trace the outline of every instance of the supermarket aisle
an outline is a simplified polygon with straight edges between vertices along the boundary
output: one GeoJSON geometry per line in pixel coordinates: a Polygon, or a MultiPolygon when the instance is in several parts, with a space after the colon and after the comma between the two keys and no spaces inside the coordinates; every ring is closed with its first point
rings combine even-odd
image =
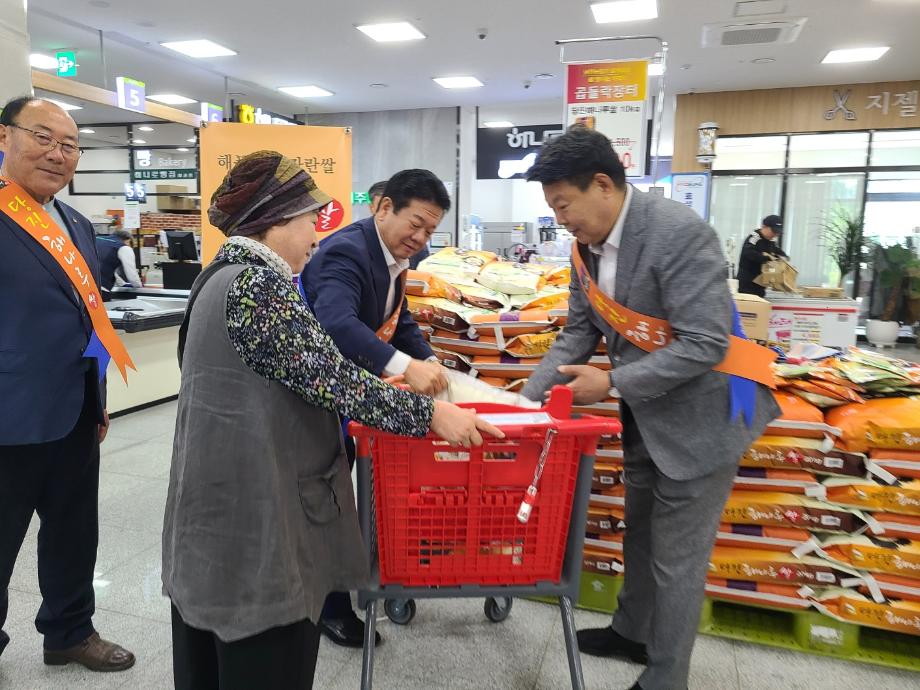
{"type": "MultiPolygon", "coordinates": [[[[13,640],[0,659],[0,688],[18,690],[127,688],[149,690],[171,687],[169,604],[160,594],[160,535],[176,406],[172,403],[115,420],[103,452],[100,494],[100,544],[96,578],[97,606],[96,625],[103,634],[133,650],[139,659],[135,669],[119,674],[91,674],[76,667],[48,668],[41,663],[41,641],[32,622],[39,603],[35,556],[37,524],[34,520],[12,579],[8,628],[13,640]]],[[[485,620],[480,600],[460,601],[419,601],[419,612],[411,626],[401,628],[384,621],[379,627],[386,640],[376,656],[375,689],[407,690],[412,688],[565,690],[569,683],[558,610],[546,605],[518,600],[508,621],[497,626],[485,620]]],[[[699,637],[694,654],[690,683],[692,690],[864,690],[899,690],[920,685],[920,675],[810,656],[709,637],[699,637]]],[[[350,690],[359,688],[361,650],[343,650],[325,642],[320,646],[316,690],[350,690]]],[[[624,663],[583,657],[587,687],[593,690],[628,688],[639,674],[639,667],[624,663]]],[[[608,617],[577,611],[578,626],[603,625],[608,617]]]]}

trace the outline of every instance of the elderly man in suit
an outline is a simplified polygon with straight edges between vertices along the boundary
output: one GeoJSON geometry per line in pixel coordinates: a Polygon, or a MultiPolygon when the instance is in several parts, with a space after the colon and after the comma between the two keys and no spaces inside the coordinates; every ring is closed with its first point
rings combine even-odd
{"type": "Polygon", "coordinates": [[[637,191],[626,183],[624,168],[604,134],[576,126],[544,147],[528,178],[542,183],[548,205],[575,239],[568,323],[522,393],[539,400],[553,385],[568,382],[578,401],[589,405],[614,395],[621,399],[626,491],[625,581],[611,627],[578,632],[580,651],[601,656],[619,656],[648,665],[633,687],[645,690],[676,690],[686,688],[690,658],[702,602],[709,554],[741,454],[779,412],[767,387],[747,380],[750,416],[730,414],[730,375],[714,370],[725,358],[732,339],[733,305],[724,276],[724,262],[715,231],[683,204],[637,191]],[[606,337],[612,372],[585,366],[602,336],[606,337]],[[624,307],[641,318],[638,328],[629,333],[612,313],[625,314],[624,307]],[[648,330],[648,343],[635,333],[648,330]]]}
{"type": "MultiPolygon", "coordinates": [[[[378,376],[403,376],[411,389],[424,394],[437,394],[447,386],[445,373],[409,312],[405,297],[405,281],[411,258],[423,248],[450,206],[450,198],[444,185],[430,170],[410,169],[398,172],[386,182],[372,216],[354,223],[322,241],[301,277],[302,290],[317,318],[345,356],[378,376]]],[[[319,626],[326,637],[339,646],[358,647],[363,645],[364,626],[352,609],[348,593],[334,592],[329,595],[319,626]]],[[[346,447],[350,462],[354,463],[354,447],[349,438],[346,447]]]]}
{"type": "MultiPolygon", "coordinates": [[[[108,428],[104,382],[100,382],[97,360],[83,357],[94,328],[78,290],[48,249],[13,218],[21,215],[7,204],[0,208],[0,627],[6,620],[8,604],[7,587],[33,513],[39,513],[38,564],[42,602],[35,625],[44,638],[44,663],[54,666],[75,662],[95,671],[122,671],[134,665],[134,655],[118,645],[101,639],[93,626],[94,600],[93,577],[98,537],[99,446],[108,428]]],[[[3,152],[2,183],[28,205],[42,206],[51,218],[31,222],[57,225],[87,263],[97,285],[100,278],[92,226],[86,218],[53,197],[71,181],[80,157],[77,126],[57,104],[25,96],[8,102],[0,115],[0,148],[3,152]]],[[[0,653],[10,640],[0,629],[0,653]]]]}

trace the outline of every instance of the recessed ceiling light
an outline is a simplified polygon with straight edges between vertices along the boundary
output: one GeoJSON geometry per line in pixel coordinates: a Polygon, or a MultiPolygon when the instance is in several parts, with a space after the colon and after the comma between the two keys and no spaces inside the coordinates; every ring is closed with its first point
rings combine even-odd
{"type": "Polygon", "coordinates": [[[181,147],[176,149],[179,152],[188,152],[191,150],[185,147],[181,147]]]}
{"type": "Polygon", "coordinates": [[[30,66],[37,69],[57,69],[58,65],[58,61],[56,58],[46,55],[38,53],[34,53],[29,56],[30,66]]]}
{"type": "Polygon", "coordinates": [[[230,56],[237,55],[237,52],[206,39],[191,40],[172,42],[165,42],[160,44],[161,46],[181,53],[194,58],[204,58],[230,56]]]}
{"type": "Polygon", "coordinates": [[[648,76],[661,76],[664,72],[664,65],[657,63],[648,63],[648,76]]]}
{"type": "Polygon", "coordinates": [[[381,83],[373,83],[369,85],[370,88],[374,88],[378,89],[387,88],[388,86],[387,84],[381,83]]]}
{"type": "Polygon", "coordinates": [[[828,52],[822,61],[823,64],[846,63],[878,60],[881,57],[891,48],[887,46],[834,50],[828,52]]]}
{"type": "Polygon", "coordinates": [[[147,100],[151,100],[168,105],[185,105],[197,103],[197,101],[177,94],[157,94],[146,96],[147,100]]]}
{"type": "Polygon", "coordinates": [[[449,89],[475,88],[485,86],[480,80],[472,76],[458,76],[454,77],[444,77],[432,78],[435,82],[444,88],[449,89]]]}
{"type": "Polygon", "coordinates": [[[408,22],[395,22],[391,23],[385,23],[362,25],[355,27],[360,31],[368,36],[372,39],[378,42],[393,42],[424,39],[427,37],[408,22]]]}
{"type": "Polygon", "coordinates": [[[79,132],[85,134],[94,134],[96,133],[94,129],[88,128],[81,128],[80,127],[79,132]]]}
{"type": "Polygon", "coordinates": [[[49,98],[43,98],[42,100],[48,101],[56,105],[66,111],[80,110],[83,107],[55,99],[49,98]]]}
{"type": "Polygon", "coordinates": [[[594,3],[591,7],[596,23],[602,24],[607,23],[618,23],[658,18],[657,0],[614,0],[614,1],[594,3]]]}
{"type": "Polygon", "coordinates": [[[145,140],[136,138],[132,140],[132,143],[136,145],[143,145],[147,143],[145,140]]]}
{"type": "Polygon", "coordinates": [[[150,132],[154,131],[154,128],[150,126],[146,125],[138,126],[138,130],[141,131],[146,132],[150,132]]]}
{"type": "Polygon", "coordinates": [[[533,76],[535,80],[545,80],[552,79],[556,76],[554,74],[546,72],[542,73],[539,73],[533,76]]]}
{"type": "Polygon", "coordinates": [[[763,57],[759,58],[753,59],[750,62],[753,64],[766,64],[775,62],[775,58],[769,57],[763,57]]]}
{"type": "Polygon", "coordinates": [[[508,128],[514,126],[512,122],[508,121],[488,121],[482,123],[482,127],[493,128],[508,128]]]}
{"type": "Polygon", "coordinates": [[[189,143],[197,143],[197,139],[195,138],[188,138],[187,141],[189,143]]]}
{"type": "Polygon", "coordinates": [[[329,97],[335,93],[314,85],[305,85],[303,86],[281,87],[277,90],[299,98],[310,98],[329,97]]]}

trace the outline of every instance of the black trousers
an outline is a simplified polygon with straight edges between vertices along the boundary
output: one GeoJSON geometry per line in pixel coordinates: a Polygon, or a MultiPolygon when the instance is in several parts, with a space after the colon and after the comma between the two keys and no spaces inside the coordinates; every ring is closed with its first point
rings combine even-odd
{"type": "MultiPolygon", "coordinates": [[[[341,592],[333,591],[328,594],[324,604],[321,615],[321,620],[332,620],[341,619],[353,615],[353,609],[350,594],[347,592],[341,592]]],[[[343,430],[344,445],[350,469],[353,471],[356,459],[356,449],[354,441],[348,434],[347,426],[350,420],[343,418],[343,430]]]]}
{"type": "MultiPolygon", "coordinates": [[[[74,429],[63,439],[46,443],[16,446],[0,446],[0,629],[6,621],[8,609],[8,587],[15,563],[33,515],[37,511],[40,521],[38,540],[38,572],[42,603],[35,621],[37,630],[44,635],[44,649],[61,650],[79,644],[94,632],[91,620],[94,610],[93,576],[98,540],[99,449],[95,397],[90,386],[95,384],[88,379],[83,408],[74,429]]],[[[0,651],[8,640],[7,635],[0,630],[0,651]]]]}
{"type": "Polygon", "coordinates": [[[312,689],[320,638],[318,628],[308,620],[285,626],[273,628],[254,636],[230,643],[221,641],[214,633],[190,627],[183,620],[177,609],[172,606],[173,671],[176,690],[291,690],[307,690],[312,689]]]}

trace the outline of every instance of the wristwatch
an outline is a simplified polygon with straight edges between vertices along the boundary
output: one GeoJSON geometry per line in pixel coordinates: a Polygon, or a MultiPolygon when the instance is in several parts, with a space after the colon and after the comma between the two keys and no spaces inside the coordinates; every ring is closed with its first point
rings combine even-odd
{"type": "Polygon", "coordinates": [[[617,398],[621,397],[620,393],[614,383],[613,376],[614,372],[612,370],[609,374],[609,379],[611,386],[608,391],[608,397],[617,398]]]}

